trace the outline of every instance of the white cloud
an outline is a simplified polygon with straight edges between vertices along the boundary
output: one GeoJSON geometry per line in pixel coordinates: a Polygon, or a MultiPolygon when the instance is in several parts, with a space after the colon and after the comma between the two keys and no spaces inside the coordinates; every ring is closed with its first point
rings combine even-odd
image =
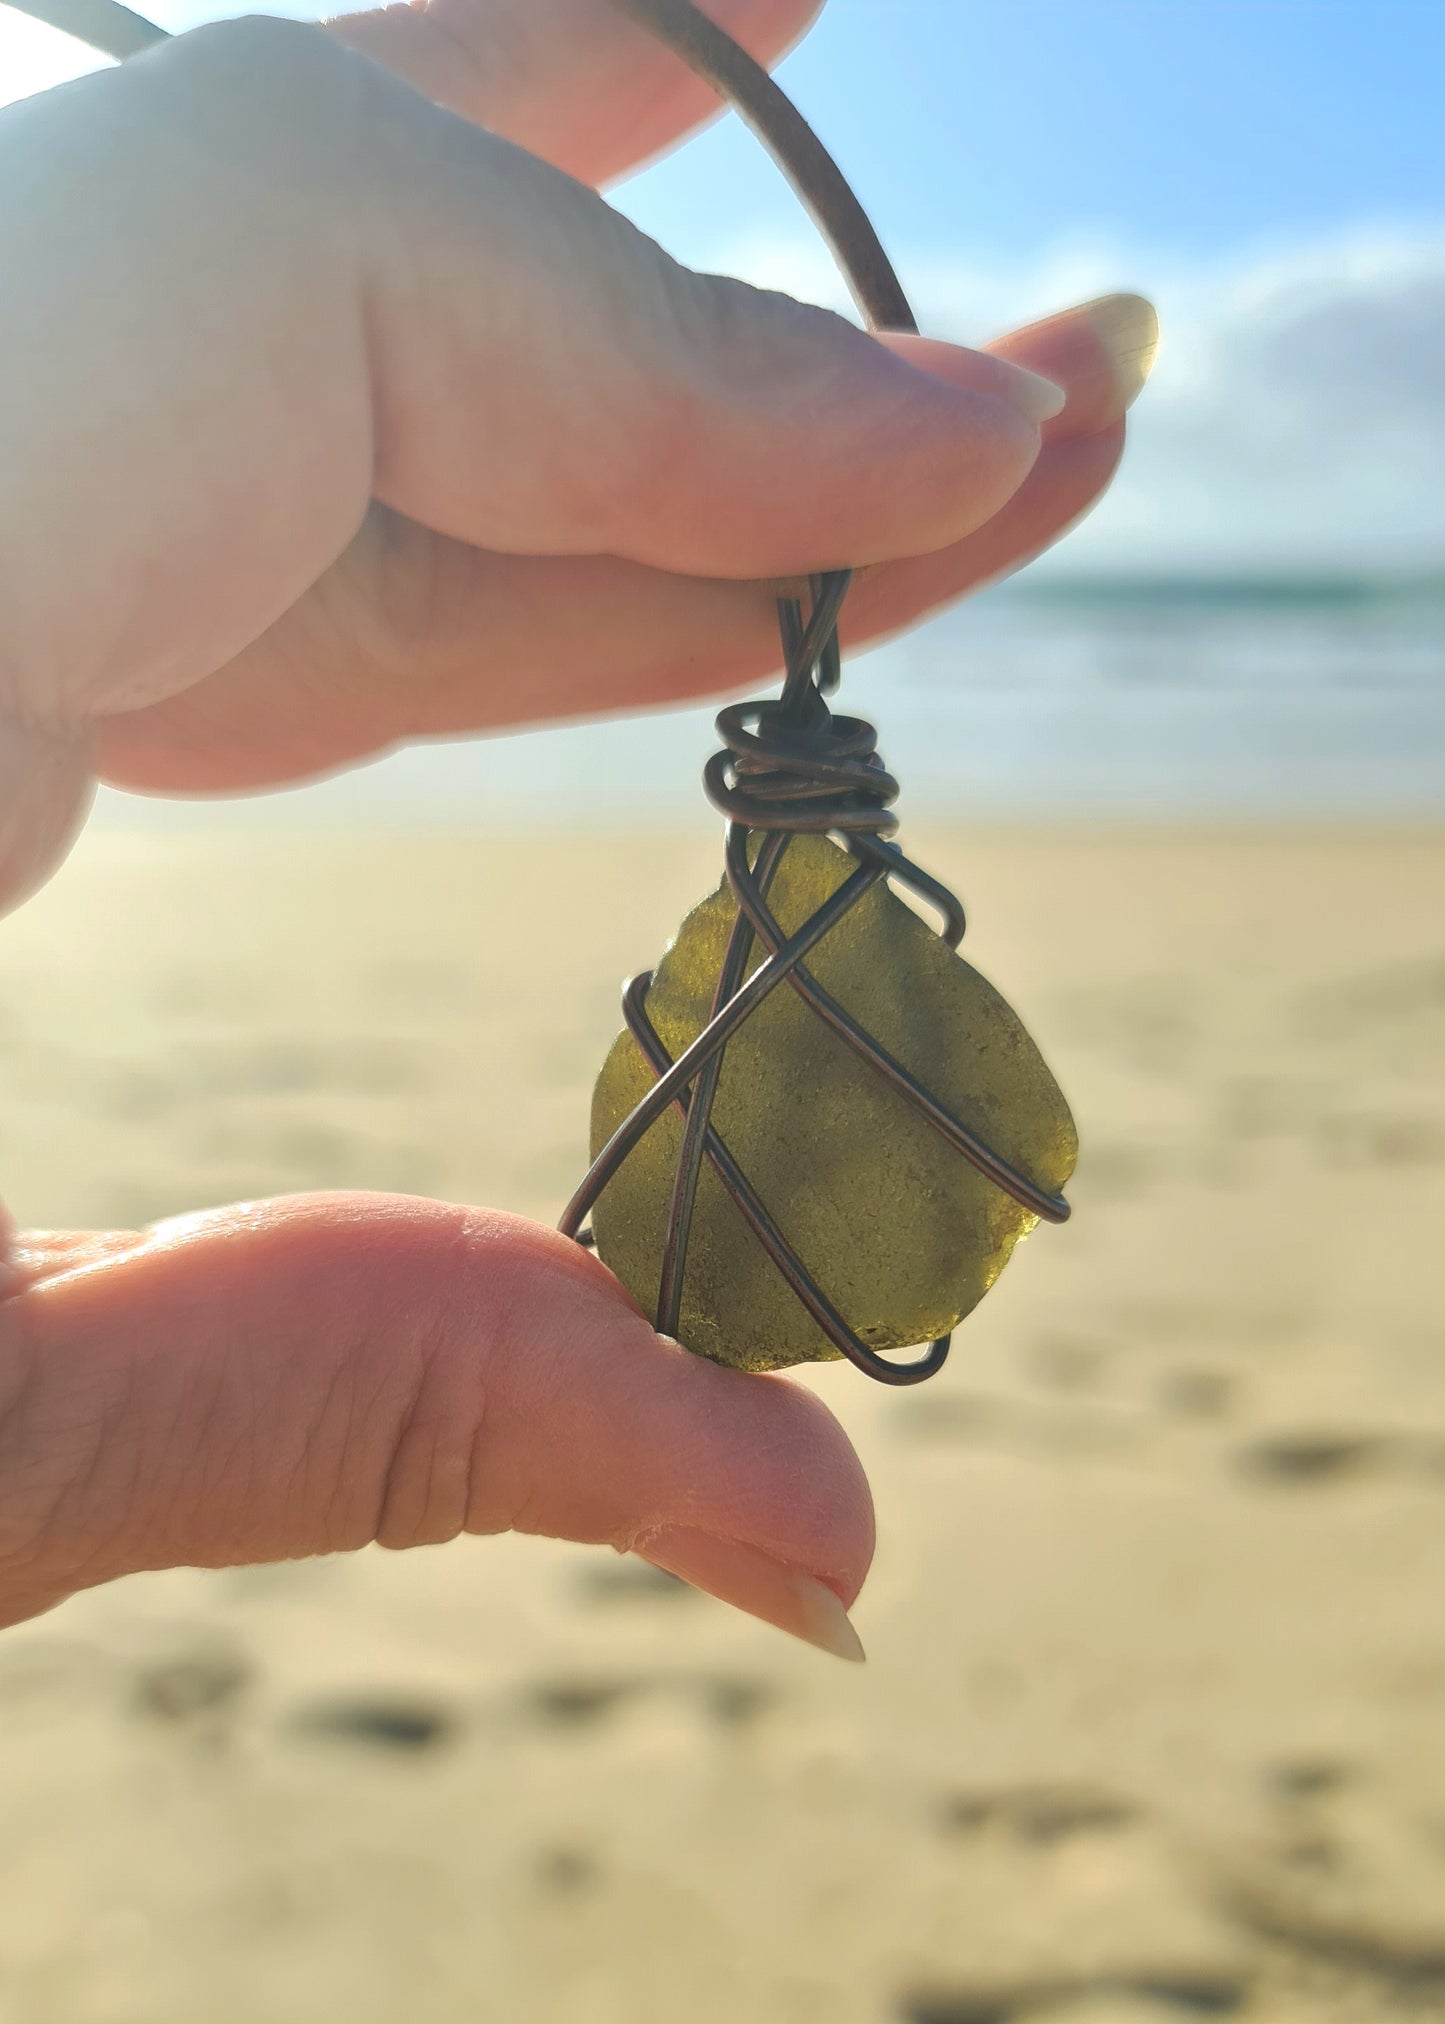
{"type": "MultiPolygon", "coordinates": [[[[1064,246],[1012,271],[940,252],[902,253],[897,261],[926,330],[967,342],[1121,285],[1151,294],[1159,304],[1165,336],[1153,381],[1137,410],[1126,465],[1108,500],[1049,565],[1061,569],[1350,567],[1369,570],[1439,566],[1445,557],[1445,233],[1439,230],[1359,229],[1305,246],[1266,248],[1207,263],[1105,247],[1064,246]]],[[[845,309],[847,296],[822,248],[801,239],[732,246],[710,264],[758,283],[845,309]]]]}

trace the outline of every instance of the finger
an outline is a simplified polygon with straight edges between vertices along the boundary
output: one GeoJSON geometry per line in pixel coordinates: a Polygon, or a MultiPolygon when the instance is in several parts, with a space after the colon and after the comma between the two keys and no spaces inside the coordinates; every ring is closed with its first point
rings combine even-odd
{"type": "MultiPolygon", "coordinates": [[[[514,723],[675,701],[769,678],[777,666],[776,618],[770,588],[681,577],[597,557],[563,561],[489,556],[379,514],[314,593],[231,667],[162,707],[105,721],[96,728],[101,775],[119,785],[154,791],[224,791],[307,777],[410,738],[465,733],[514,723]]],[[[1042,455],[1008,506],[965,539],[927,556],[884,566],[858,580],[844,609],[844,643],[855,648],[912,623],[1049,545],[1094,503],[1115,470],[1122,441],[1122,414],[1142,386],[1157,332],[1147,303],[1119,296],[1066,313],[1000,340],[1019,364],[1042,367],[1068,394],[1062,415],[1045,425],[1042,455]]]]}
{"type": "Polygon", "coordinates": [[[953,350],[950,379],[912,365],[829,312],[681,268],[590,191],[507,143],[450,115],[314,29],[255,18],[197,31],[112,71],[22,105],[0,120],[0,176],[25,194],[0,213],[0,347],[9,368],[0,395],[0,533],[8,649],[0,675],[16,716],[48,723],[173,694],[250,643],[337,557],[373,497],[436,531],[504,553],[609,553],[663,568],[744,577],[875,560],[941,545],[984,521],[1020,484],[1038,450],[1037,418],[1060,398],[1008,362],[953,350]]]}
{"type": "Polygon", "coordinates": [[[608,1273],[577,1245],[519,1219],[398,1197],[296,1197],[184,1219],[134,1239],[102,1239],[78,1254],[65,1239],[37,1247],[23,1289],[0,1303],[0,1622],[44,1607],[64,1593],[142,1568],[275,1560],[381,1544],[396,1548],[512,1529],[641,1551],[756,1615],[846,1655],[857,1651],[846,1616],[872,1555],[872,1511],[862,1471],[841,1430],[812,1395],[781,1380],[749,1378],[698,1359],[657,1337],[608,1273]]]}
{"type": "MultiPolygon", "coordinates": [[[[399,4],[341,17],[330,25],[335,36],[398,73],[436,102],[504,136],[586,182],[600,184],[648,159],[720,111],[718,98],[707,85],[609,0],[433,0],[426,6],[399,4]]],[[[819,12],[819,0],[708,0],[707,12],[757,59],[770,66],[798,39],[819,12]]]]}

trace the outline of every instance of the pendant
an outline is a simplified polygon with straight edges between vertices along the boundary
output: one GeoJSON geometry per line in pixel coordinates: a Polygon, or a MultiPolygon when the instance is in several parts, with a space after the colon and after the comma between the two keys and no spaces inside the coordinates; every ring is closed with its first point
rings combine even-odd
{"type": "Polygon", "coordinates": [[[817,580],[808,624],[793,600],[779,606],[788,671],[781,700],[729,707],[717,720],[726,744],[704,775],[710,797],[728,815],[725,882],[689,914],[655,970],[632,980],[623,996],[626,1025],[603,1065],[592,1100],[592,1166],[560,1226],[595,1248],[662,1332],[716,1361],[754,1372],[843,1356],[889,1384],[914,1383],[941,1368],[953,1329],[993,1285],[1017,1242],[1040,1220],[1065,1221],[1064,1187],[1077,1160],[1077,1133],[1062,1093],[1016,1013],[956,951],[966,924],[957,900],[890,843],[897,784],[881,765],[871,725],[831,713],[825,697],[838,681],[837,618],[849,580],[843,572],[817,580]],[[893,889],[910,891],[940,917],[937,931],[893,889]],[[923,1357],[895,1364],[881,1353],[924,1343],[923,1357]]]}

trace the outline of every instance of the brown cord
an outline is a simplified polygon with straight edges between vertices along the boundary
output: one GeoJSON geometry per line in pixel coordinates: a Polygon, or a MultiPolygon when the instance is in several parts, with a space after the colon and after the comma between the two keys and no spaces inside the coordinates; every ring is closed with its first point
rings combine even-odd
{"type": "Polygon", "coordinates": [[[867,215],[829,153],[769,73],[689,0],[612,0],[614,4],[641,22],[711,84],[725,102],[730,102],[763,142],[807,209],[832,252],[870,329],[916,333],[918,326],[894,270],[867,215]]]}

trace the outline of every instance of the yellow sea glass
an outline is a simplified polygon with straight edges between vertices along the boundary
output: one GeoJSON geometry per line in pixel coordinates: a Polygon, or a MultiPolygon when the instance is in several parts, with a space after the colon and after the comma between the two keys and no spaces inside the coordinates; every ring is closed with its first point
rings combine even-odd
{"type": "MultiPolygon", "coordinates": [[[[987,1293],[1017,1242],[1037,1220],[947,1143],[784,983],[762,1002],[728,1043],[711,1121],[818,1285],[871,1349],[902,1349],[945,1335],[987,1293]]],[[[1029,1034],[1003,998],[881,882],[863,897],[811,952],[806,965],[819,982],[960,1121],[1041,1188],[1060,1191],[1074,1168],[1078,1141],[1068,1106],[1029,1034]]],[[[839,1354],[782,1278],[708,1164],[703,1165],[691,1230],[678,1335],[685,1347],[725,1364],[759,1372],[839,1354]]],[[[683,1122],[674,1107],[654,1125],[602,1193],[592,1217],[599,1255],[649,1314],[656,1311],[665,1229],[683,1122]]],[[[674,1059],[704,1027],[738,907],[726,882],[689,914],[658,966],[646,999],[647,1014],[674,1059]]],[[[795,931],[856,867],[856,860],[822,836],[792,838],[768,892],[769,905],[786,932],[795,931]]],[[[634,1039],[625,1030],[613,1045],[595,1087],[591,1132],[593,1157],[656,1079],[634,1039]]],[[[754,942],[750,971],[766,952],[754,942]]]]}

